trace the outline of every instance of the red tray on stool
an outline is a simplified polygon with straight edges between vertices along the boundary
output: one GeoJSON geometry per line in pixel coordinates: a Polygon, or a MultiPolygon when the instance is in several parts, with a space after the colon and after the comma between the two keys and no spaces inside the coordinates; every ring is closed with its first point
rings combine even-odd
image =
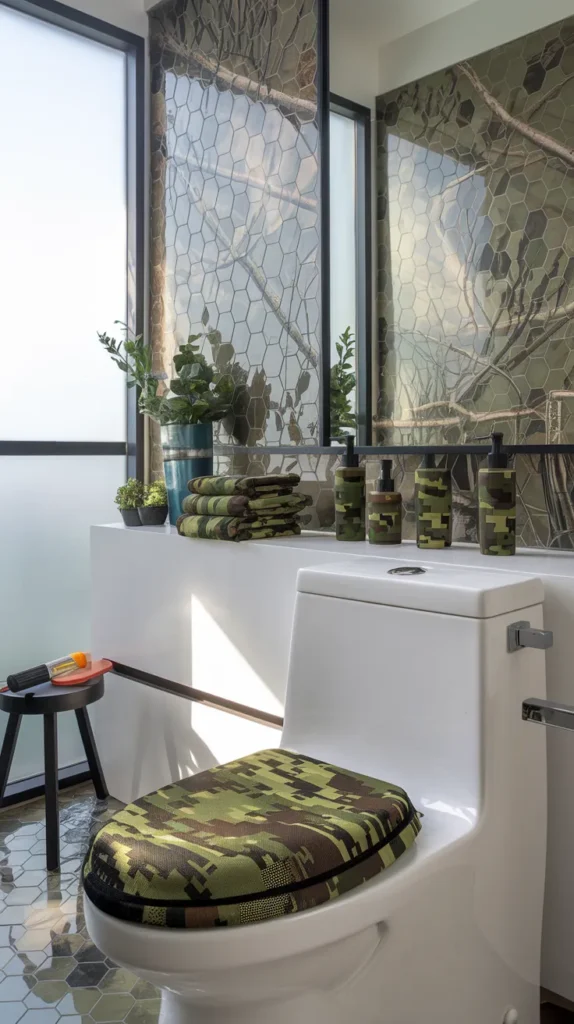
{"type": "Polygon", "coordinates": [[[79,685],[99,676],[105,674],[113,669],[113,663],[106,659],[100,659],[89,663],[86,667],[59,677],[52,679],[52,685],[65,687],[79,685]]]}

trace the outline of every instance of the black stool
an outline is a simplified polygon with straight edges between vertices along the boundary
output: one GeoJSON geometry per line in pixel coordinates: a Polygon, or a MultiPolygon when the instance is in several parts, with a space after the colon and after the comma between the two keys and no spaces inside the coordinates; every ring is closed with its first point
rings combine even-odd
{"type": "Polygon", "coordinates": [[[59,844],[57,713],[74,710],[80,732],[97,798],[102,801],[109,796],[86,707],[100,699],[104,694],[104,679],[102,675],[80,685],[65,687],[47,683],[19,693],[0,692],[0,709],[10,713],[0,756],[0,807],[2,804],[22,719],[26,715],[44,715],[45,802],[46,806],[46,854],[48,870],[58,870],[60,861],[59,844]]]}

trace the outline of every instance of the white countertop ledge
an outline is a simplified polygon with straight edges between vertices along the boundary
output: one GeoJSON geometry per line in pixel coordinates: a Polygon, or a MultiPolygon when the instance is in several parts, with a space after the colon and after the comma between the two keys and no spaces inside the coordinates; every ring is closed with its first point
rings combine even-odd
{"type": "Polygon", "coordinates": [[[432,565],[438,563],[460,567],[464,566],[532,575],[562,577],[574,580],[574,552],[560,551],[551,549],[519,548],[515,556],[484,556],[477,545],[456,543],[449,549],[419,551],[414,541],[405,541],[400,545],[375,545],[364,542],[339,542],[331,532],[305,531],[298,537],[275,538],[237,543],[180,537],[174,526],[129,528],[120,523],[96,525],[93,530],[113,530],[140,537],[147,534],[154,538],[154,543],[179,544],[184,558],[184,546],[191,550],[199,545],[203,549],[215,546],[241,552],[243,558],[255,549],[294,549],[302,553],[316,552],[322,554],[375,558],[380,557],[409,564],[432,565]]]}

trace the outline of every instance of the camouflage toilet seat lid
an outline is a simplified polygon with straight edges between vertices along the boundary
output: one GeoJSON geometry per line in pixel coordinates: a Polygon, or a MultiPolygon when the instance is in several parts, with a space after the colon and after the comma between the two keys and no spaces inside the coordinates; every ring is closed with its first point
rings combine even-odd
{"type": "Polygon", "coordinates": [[[209,770],[148,795],[118,812],[93,838],[83,868],[84,889],[92,902],[105,913],[134,923],[175,928],[199,928],[247,924],[298,912],[337,898],[388,868],[413,844],[420,829],[420,819],[407,794],[400,787],[285,750],[267,750],[209,770]]]}

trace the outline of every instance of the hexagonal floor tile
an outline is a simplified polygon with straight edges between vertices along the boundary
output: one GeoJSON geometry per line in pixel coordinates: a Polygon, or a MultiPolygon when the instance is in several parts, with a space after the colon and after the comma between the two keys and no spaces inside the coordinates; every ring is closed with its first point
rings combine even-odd
{"type": "Polygon", "coordinates": [[[7,895],[4,901],[6,906],[15,905],[23,905],[28,906],[34,902],[34,900],[40,896],[41,892],[40,887],[21,887],[19,886],[7,895]]]}
{"type": "Polygon", "coordinates": [[[160,1011],[160,998],[139,1001],[128,1014],[126,1018],[126,1024],[157,1024],[160,1011]]]}
{"type": "Polygon", "coordinates": [[[19,1024],[58,1024],[60,1016],[56,1009],[28,1009],[18,1023],[19,1024]]]}
{"type": "MultiPolygon", "coordinates": [[[[36,974],[36,971],[42,967],[46,959],[46,954],[42,951],[35,951],[16,953],[11,949],[6,951],[12,954],[10,959],[4,964],[3,968],[5,975],[13,975],[36,974]]],[[[2,950],[0,950],[0,963],[2,959],[2,950]]]]}
{"type": "Polygon", "coordinates": [[[99,1022],[114,1022],[124,1020],[129,1012],[135,1006],[135,1001],[131,995],[123,993],[124,994],[104,994],[91,1010],[91,1015],[94,1021],[99,1022]]]}
{"type": "MultiPolygon", "coordinates": [[[[13,957],[13,951],[8,947],[0,947],[0,970],[4,970],[6,973],[6,966],[10,961],[13,957]]],[[[18,971],[17,973],[22,973],[18,971]]]]}
{"type": "Polygon", "coordinates": [[[43,981],[36,984],[34,988],[26,997],[24,1002],[27,1007],[33,1009],[40,1009],[46,1006],[56,1006],[64,996],[69,992],[69,988],[64,981],[43,981]]]}
{"type": "Polygon", "coordinates": [[[117,968],[109,970],[98,986],[103,993],[130,993],[138,980],[135,974],[124,968],[117,968]]]}
{"type": "Polygon", "coordinates": [[[68,957],[73,956],[85,944],[85,938],[81,935],[75,933],[65,932],[61,934],[52,934],[50,948],[46,951],[54,957],[68,957]]]}
{"type": "Polygon", "coordinates": [[[2,1024],[16,1024],[20,1020],[24,1013],[26,1008],[21,1002],[9,1002],[1,1004],[1,1016],[2,1024]]]}
{"type": "Polygon", "coordinates": [[[71,957],[62,956],[52,959],[48,957],[44,962],[41,968],[34,972],[38,981],[61,980],[65,980],[70,973],[76,966],[76,961],[71,957]]]}
{"type": "Polygon", "coordinates": [[[106,959],[104,954],[88,939],[74,954],[75,960],[80,963],[102,962],[106,959]]]}
{"type": "Polygon", "coordinates": [[[0,983],[0,1002],[23,1001],[30,992],[37,982],[34,976],[13,976],[4,978],[0,983]]]}
{"type": "Polygon", "coordinates": [[[22,935],[13,943],[15,949],[21,952],[26,951],[40,951],[45,949],[50,940],[50,932],[48,928],[40,929],[25,929],[22,935]]]}
{"type": "Polygon", "coordinates": [[[67,977],[67,983],[72,988],[80,988],[98,986],[107,973],[108,969],[105,963],[92,963],[78,964],[67,977]]]}
{"type": "Polygon", "coordinates": [[[84,989],[70,989],[58,1005],[58,1010],[62,1015],[77,1014],[79,1015],[88,1014],[101,997],[101,993],[98,989],[86,988],[84,989]]]}
{"type": "Polygon", "coordinates": [[[159,990],[149,982],[138,978],[135,985],[131,990],[131,993],[137,1001],[158,999],[160,995],[159,990]]]}

